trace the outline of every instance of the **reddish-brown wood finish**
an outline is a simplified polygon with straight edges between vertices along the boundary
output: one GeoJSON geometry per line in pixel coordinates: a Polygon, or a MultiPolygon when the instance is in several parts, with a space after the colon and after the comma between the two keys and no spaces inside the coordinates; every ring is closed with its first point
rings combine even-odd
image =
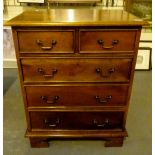
{"type": "Polygon", "coordinates": [[[117,147],[121,147],[123,144],[124,137],[118,137],[116,138],[110,138],[106,139],[105,146],[106,147],[113,147],[113,146],[117,147]]]}
{"type": "Polygon", "coordinates": [[[40,11],[40,16],[35,12],[26,12],[9,21],[6,25],[11,25],[12,27],[15,47],[22,91],[27,122],[27,128],[26,137],[30,138],[31,147],[49,147],[48,142],[54,138],[65,138],[98,139],[105,140],[105,147],[122,146],[124,138],[128,136],[125,128],[131,93],[137,54],[141,28],[145,22],[141,21],[135,17],[123,11],[104,11],[99,9],[95,10],[81,10],[86,13],[81,15],[80,9],[73,10],[73,22],[68,17],[69,10],[64,10],[52,10],[48,12],[44,11],[40,11]]]}
{"type": "Polygon", "coordinates": [[[127,82],[131,79],[130,78],[132,63],[132,59],[126,58],[97,58],[99,57],[93,58],[89,57],[85,58],[69,58],[65,57],[67,58],[54,58],[48,59],[50,58],[42,59],[43,58],[23,59],[22,58],[21,63],[23,70],[23,77],[24,82],[127,82]],[[57,70],[56,73],[52,71],[57,70]],[[38,70],[42,70],[42,72],[40,71],[38,70]]]}
{"type": "Polygon", "coordinates": [[[73,53],[74,51],[74,31],[66,31],[56,30],[54,31],[19,31],[18,34],[19,48],[20,52],[29,53],[29,52],[33,53],[49,53],[47,52],[54,53],[73,53]]]}
{"type": "Polygon", "coordinates": [[[136,37],[136,29],[135,31],[133,30],[115,30],[117,29],[112,30],[106,29],[108,30],[81,30],[80,33],[80,52],[83,53],[97,53],[114,52],[118,51],[122,52],[129,51],[134,52],[135,41],[136,37]],[[117,41],[115,44],[114,41],[117,41]],[[102,41],[101,43],[98,41],[102,41]]]}
{"type": "Polygon", "coordinates": [[[30,140],[31,147],[36,148],[45,148],[49,147],[49,144],[46,138],[29,138],[30,140]]]}
{"type": "Polygon", "coordinates": [[[95,84],[97,85],[85,86],[56,86],[27,86],[25,87],[26,91],[27,99],[27,103],[29,107],[54,107],[61,106],[59,107],[70,106],[76,107],[79,106],[122,106],[126,104],[126,102],[128,91],[128,85],[107,85],[95,84]]]}
{"type": "Polygon", "coordinates": [[[98,129],[102,130],[109,129],[120,129],[122,128],[123,112],[46,112],[34,111],[30,113],[31,122],[32,130],[38,129],[36,130],[48,130],[55,129],[74,130],[93,130],[98,129]]]}

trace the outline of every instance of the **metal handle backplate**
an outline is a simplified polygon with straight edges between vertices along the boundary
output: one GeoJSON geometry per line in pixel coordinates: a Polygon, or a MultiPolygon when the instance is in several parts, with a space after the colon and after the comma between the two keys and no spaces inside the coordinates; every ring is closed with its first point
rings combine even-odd
{"type": "Polygon", "coordinates": [[[59,126],[57,125],[61,122],[60,121],[58,117],[55,121],[54,120],[52,124],[48,119],[44,119],[44,123],[47,125],[49,126],[47,127],[54,127],[59,126]]]}
{"type": "Polygon", "coordinates": [[[98,39],[100,40],[97,40],[97,43],[102,46],[103,49],[110,49],[115,48],[113,47],[119,43],[119,41],[117,40],[112,40],[111,45],[109,46],[105,45],[103,40],[102,39],[98,39]]]}
{"type": "Polygon", "coordinates": [[[50,100],[49,101],[47,96],[41,96],[41,99],[48,104],[53,104],[57,103],[58,99],[59,101],[59,96],[55,96],[50,100]]]}
{"type": "Polygon", "coordinates": [[[112,99],[112,95],[109,95],[107,96],[103,99],[102,100],[100,96],[95,96],[96,101],[100,103],[107,103],[112,99]]]}
{"type": "Polygon", "coordinates": [[[103,71],[101,68],[96,68],[96,74],[97,72],[100,76],[106,78],[104,77],[109,77],[111,74],[115,72],[115,68],[111,68],[107,69],[105,73],[103,71]]]}
{"type": "Polygon", "coordinates": [[[93,124],[98,127],[105,127],[109,125],[109,119],[105,119],[103,123],[99,123],[95,118],[93,121],[93,124]]]}
{"type": "Polygon", "coordinates": [[[51,70],[51,74],[46,74],[45,70],[42,68],[38,68],[38,71],[43,77],[48,78],[53,78],[54,76],[58,71],[57,69],[53,69],[51,70]]]}
{"type": "Polygon", "coordinates": [[[56,40],[52,40],[51,42],[51,46],[44,46],[44,44],[42,40],[38,39],[37,38],[36,42],[41,48],[43,50],[51,50],[57,43],[57,41],[56,40]]]}

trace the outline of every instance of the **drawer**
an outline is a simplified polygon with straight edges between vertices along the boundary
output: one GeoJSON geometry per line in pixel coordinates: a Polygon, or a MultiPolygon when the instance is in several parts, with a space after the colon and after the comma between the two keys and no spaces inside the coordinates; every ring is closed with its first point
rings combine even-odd
{"type": "Polygon", "coordinates": [[[48,52],[53,53],[74,53],[74,31],[18,31],[18,37],[19,47],[19,51],[25,53],[44,53],[48,52]]]}
{"type": "Polygon", "coordinates": [[[60,58],[46,59],[42,58],[38,59],[32,58],[34,59],[22,59],[21,62],[23,73],[24,82],[128,82],[130,78],[132,63],[132,59],[128,58],[84,58],[60,58]]]}
{"type": "Polygon", "coordinates": [[[121,52],[128,51],[133,52],[135,47],[136,39],[136,30],[127,30],[129,31],[123,30],[109,30],[105,31],[93,30],[81,30],[80,33],[80,52],[83,53],[94,53],[117,52],[121,52]]]}
{"type": "Polygon", "coordinates": [[[40,129],[44,130],[51,129],[64,129],[68,130],[84,129],[108,129],[120,129],[122,128],[123,118],[123,112],[52,112],[36,111],[32,111],[34,112],[30,112],[30,117],[31,125],[32,129],[40,129]]]}
{"type": "Polygon", "coordinates": [[[91,86],[26,86],[25,88],[27,96],[27,100],[28,106],[32,106],[39,107],[39,106],[43,107],[47,107],[52,106],[50,107],[63,106],[121,106],[126,104],[127,97],[128,91],[128,86],[126,85],[119,86],[115,85],[103,85],[99,84],[101,85],[91,86]]]}

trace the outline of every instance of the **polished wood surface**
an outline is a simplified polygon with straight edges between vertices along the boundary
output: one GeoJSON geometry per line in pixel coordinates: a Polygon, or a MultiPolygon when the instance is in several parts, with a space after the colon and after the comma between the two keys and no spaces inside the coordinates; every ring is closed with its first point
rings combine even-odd
{"type": "Polygon", "coordinates": [[[127,136],[126,125],[135,67],[137,54],[139,45],[140,34],[142,25],[146,23],[126,12],[121,10],[83,9],[58,9],[54,10],[49,10],[29,11],[22,14],[8,22],[12,27],[20,79],[24,103],[27,122],[27,129],[26,136],[30,139],[31,147],[48,147],[50,138],[83,138],[102,139],[106,141],[104,146],[122,146],[124,138],[127,136]]]}
{"type": "Polygon", "coordinates": [[[148,23],[137,17],[123,10],[115,10],[99,9],[93,8],[95,9],[90,9],[86,8],[88,9],[48,9],[42,10],[44,9],[30,11],[26,11],[14,18],[4,24],[6,26],[98,26],[96,25],[105,26],[135,26],[148,25],[148,23]]]}
{"type": "Polygon", "coordinates": [[[51,31],[48,30],[44,31],[19,31],[18,34],[19,42],[20,52],[24,53],[33,52],[40,52],[44,53],[46,52],[57,53],[73,53],[74,51],[74,30],[59,30],[51,31]]]}
{"type": "Polygon", "coordinates": [[[118,29],[120,30],[115,29],[113,30],[97,30],[93,29],[89,30],[88,29],[86,30],[80,30],[80,52],[83,53],[99,53],[112,52],[121,51],[119,52],[129,51],[133,52],[134,51],[134,47],[136,36],[136,30],[128,30],[128,31],[121,29],[123,30],[118,29]]]}
{"type": "Polygon", "coordinates": [[[89,57],[85,58],[73,58],[68,57],[64,58],[50,58],[52,59],[46,58],[21,59],[21,63],[24,81],[25,83],[32,82],[85,82],[129,82],[131,73],[132,61],[132,59],[128,58],[96,58],[89,57]]]}
{"type": "Polygon", "coordinates": [[[133,29],[127,31],[123,29],[122,30],[118,29],[107,30],[89,29],[80,29],[78,33],[79,33],[79,45],[75,45],[75,35],[77,35],[75,31],[77,30],[73,29],[69,29],[59,30],[55,29],[47,30],[49,29],[46,29],[42,30],[18,31],[19,51],[22,53],[30,53],[28,52],[35,53],[74,53],[77,48],[79,53],[104,53],[108,52],[108,53],[117,51],[122,52],[127,51],[134,52],[134,47],[136,36],[137,31],[133,29]]]}
{"type": "Polygon", "coordinates": [[[110,131],[112,130],[53,130],[49,131],[37,131],[31,132],[27,131],[26,134],[27,137],[29,137],[31,145],[31,147],[41,148],[48,147],[49,147],[49,143],[51,140],[56,138],[59,139],[63,137],[65,140],[66,138],[68,139],[72,138],[77,139],[98,139],[105,140],[105,144],[103,144],[107,147],[119,147],[123,145],[123,143],[124,137],[128,137],[127,132],[126,130],[122,131],[117,130],[113,130],[113,132],[110,131]]]}
{"type": "Polygon", "coordinates": [[[67,86],[69,85],[63,86],[35,86],[26,86],[25,88],[27,96],[27,101],[28,107],[37,108],[35,107],[45,108],[43,107],[52,108],[57,108],[57,106],[64,108],[65,107],[69,106],[73,108],[78,107],[89,106],[93,108],[94,108],[94,106],[102,107],[109,106],[122,106],[127,103],[126,102],[128,91],[128,85],[117,85],[111,84],[113,85],[101,84],[97,84],[93,85],[73,86],[67,86]]]}
{"type": "Polygon", "coordinates": [[[33,131],[38,130],[44,130],[61,129],[68,130],[66,129],[73,130],[93,130],[98,129],[102,130],[109,129],[121,129],[122,127],[123,116],[123,112],[109,112],[111,111],[105,112],[50,112],[44,111],[38,112],[40,111],[34,112],[30,112],[30,116],[31,120],[32,128],[33,131]],[[75,119],[70,119],[73,118],[75,119]]]}

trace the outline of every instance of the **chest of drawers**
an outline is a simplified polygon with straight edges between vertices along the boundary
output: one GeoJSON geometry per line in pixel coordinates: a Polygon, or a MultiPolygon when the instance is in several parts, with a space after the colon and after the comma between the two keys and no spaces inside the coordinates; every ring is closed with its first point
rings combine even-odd
{"type": "Polygon", "coordinates": [[[101,139],[105,140],[105,146],[122,146],[124,138],[127,137],[127,132],[125,127],[129,105],[133,79],[141,28],[144,23],[133,16],[124,11],[107,11],[94,9],[85,11],[84,17],[80,16],[80,10],[71,10],[74,14],[69,15],[69,10],[51,10],[51,12],[42,11],[38,12],[25,12],[7,23],[12,26],[14,40],[21,84],[27,121],[27,126],[26,137],[29,137],[30,141],[32,147],[48,147],[50,139],[57,138],[66,138],[101,139]],[[63,13],[58,17],[55,15],[59,12],[63,13]],[[74,20],[70,21],[71,15],[74,20]],[[117,13],[117,19],[115,16],[117,13]]]}

